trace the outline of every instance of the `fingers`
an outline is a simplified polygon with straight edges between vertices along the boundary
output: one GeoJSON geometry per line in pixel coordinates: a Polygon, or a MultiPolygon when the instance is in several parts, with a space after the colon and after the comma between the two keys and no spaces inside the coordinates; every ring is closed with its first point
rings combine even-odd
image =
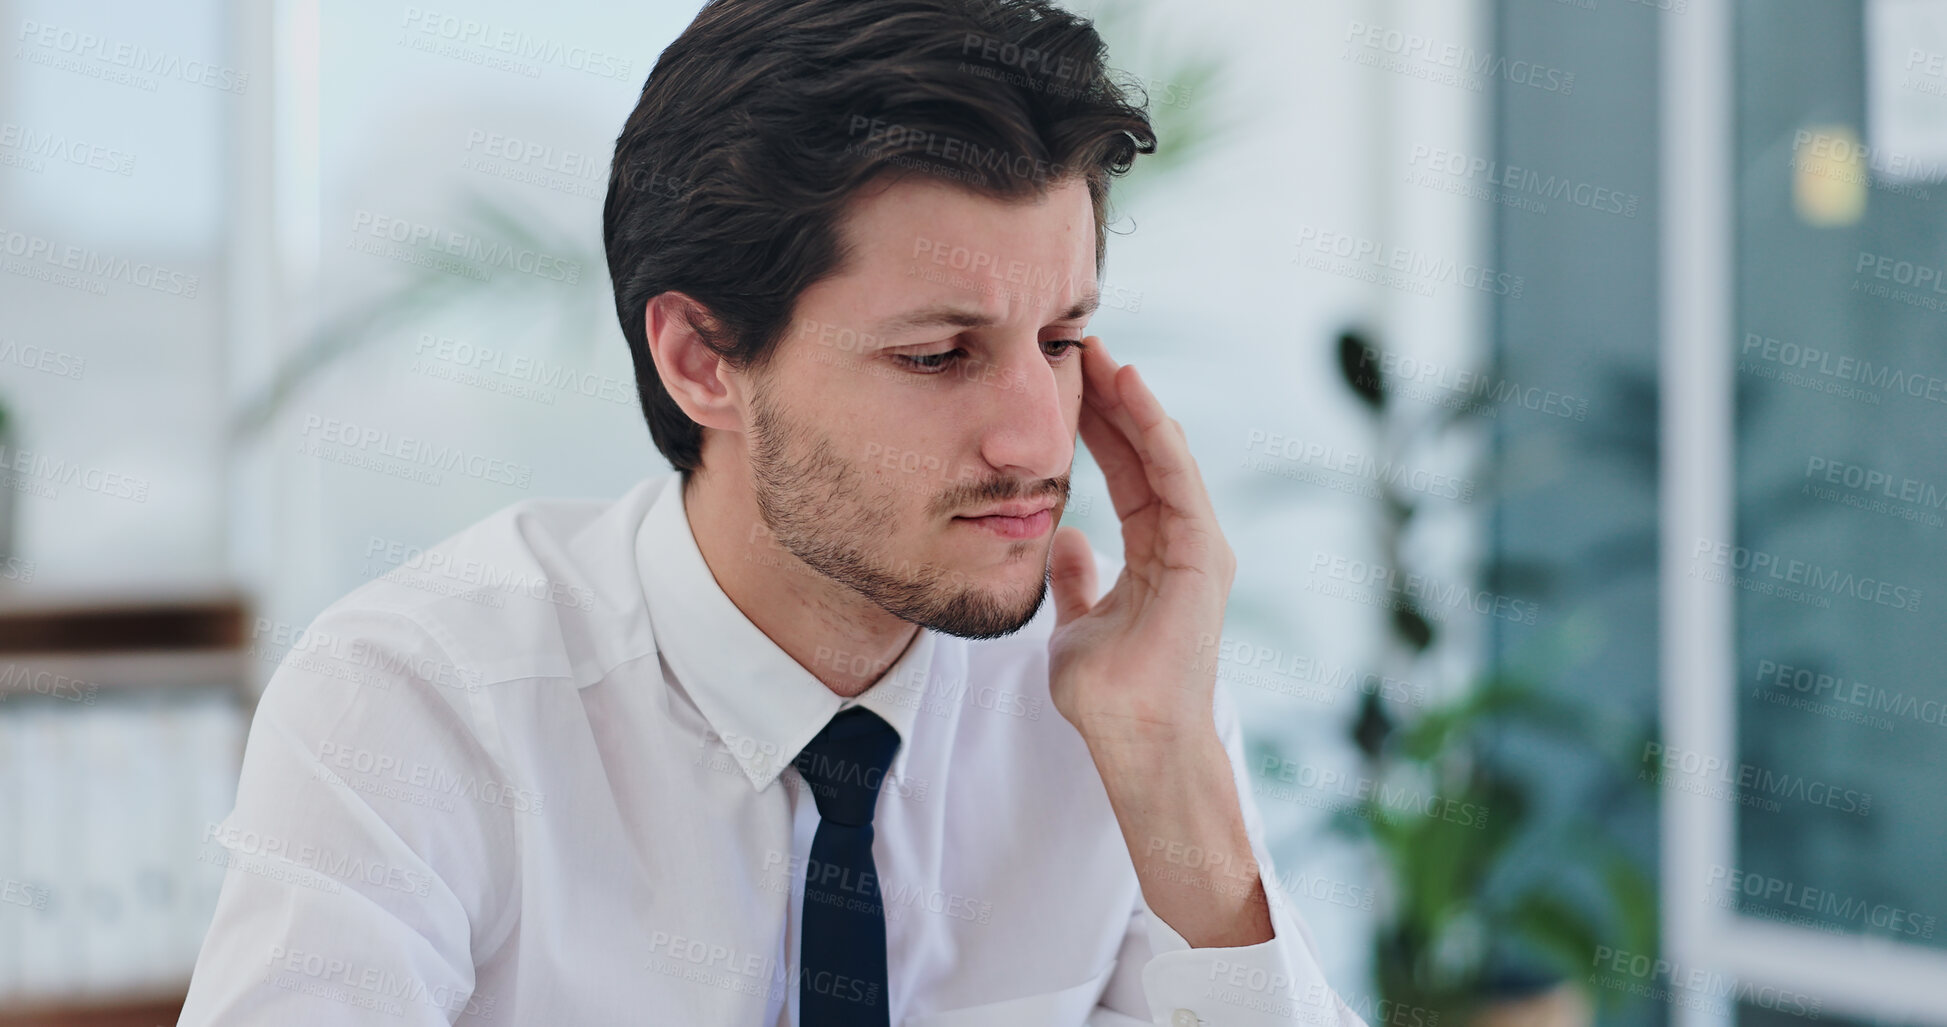
{"type": "Polygon", "coordinates": [[[1099,337],[1090,337],[1084,351],[1084,404],[1079,413],[1078,429],[1105,476],[1111,500],[1119,521],[1156,500],[1149,485],[1143,459],[1131,442],[1133,427],[1117,396],[1116,378],[1118,367],[1101,346],[1099,337]],[[1124,422],[1121,426],[1110,418],[1124,422]]]}
{"type": "Polygon", "coordinates": [[[1215,514],[1180,424],[1168,416],[1160,402],[1133,367],[1123,370],[1110,358],[1097,337],[1092,337],[1090,346],[1084,350],[1085,401],[1080,420],[1085,440],[1104,471],[1119,518],[1157,499],[1186,516],[1208,518],[1214,526],[1215,514]]]}
{"type": "Polygon", "coordinates": [[[1134,447],[1143,460],[1143,465],[1151,489],[1165,504],[1187,515],[1206,519],[1215,527],[1215,512],[1187,442],[1187,437],[1179,422],[1167,415],[1159,400],[1141,378],[1138,370],[1132,367],[1121,378],[1123,403],[1141,432],[1134,447]]]}
{"type": "Polygon", "coordinates": [[[1084,534],[1072,525],[1056,530],[1050,560],[1050,584],[1056,612],[1056,627],[1062,626],[1090,611],[1097,597],[1097,577],[1094,556],[1084,534]]]}
{"type": "Polygon", "coordinates": [[[1124,434],[1105,420],[1104,416],[1092,407],[1085,406],[1080,412],[1079,430],[1083,440],[1103,472],[1118,520],[1124,520],[1133,512],[1155,501],[1141,458],[1132,447],[1124,434]]]}
{"type": "Polygon", "coordinates": [[[1083,351],[1084,393],[1084,405],[1095,409],[1109,423],[1128,435],[1135,434],[1135,425],[1129,420],[1118,383],[1120,367],[1110,356],[1099,338],[1091,336],[1088,347],[1083,351]]]}

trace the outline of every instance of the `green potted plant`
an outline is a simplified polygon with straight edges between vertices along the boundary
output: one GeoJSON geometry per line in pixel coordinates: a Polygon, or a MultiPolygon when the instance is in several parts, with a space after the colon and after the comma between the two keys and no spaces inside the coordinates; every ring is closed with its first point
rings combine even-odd
{"type": "MultiPolygon", "coordinates": [[[[1364,693],[1350,731],[1370,786],[1358,803],[1335,816],[1334,827],[1369,846],[1380,868],[1373,964],[1378,995],[1399,1016],[1412,1012],[1420,1023],[1587,1024],[1594,1014],[1585,982],[1602,946],[1655,955],[1658,931],[1653,883],[1627,839],[1616,836],[1616,813],[1651,791],[1635,772],[1652,720],[1620,722],[1541,683],[1563,671],[1566,653],[1589,646],[1592,619],[1570,615],[1541,639],[1526,670],[1497,669],[1409,716],[1374,691],[1364,693]],[[1590,782],[1574,815],[1543,815],[1538,771],[1502,757],[1505,743],[1516,738],[1572,752],[1590,782]],[[1431,798],[1427,803],[1401,803],[1399,796],[1431,798]]],[[[1374,420],[1374,453],[1394,467],[1420,443],[1436,438],[1476,408],[1459,403],[1407,415],[1396,410],[1379,346],[1353,329],[1339,336],[1337,357],[1345,384],[1374,420]]],[[[1401,670],[1435,645],[1438,629],[1417,600],[1407,595],[1387,605],[1386,660],[1401,670]]],[[[1420,496],[1383,482],[1376,522],[1380,561],[1404,569],[1402,538],[1419,508],[1420,496]]],[[[1491,588],[1545,576],[1541,569],[1490,565],[1480,576],[1491,588]]],[[[1620,1002],[1613,992],[1598,990],[1593,1005],[1620,1002]]],[[[1493,492],[1492,468],[1472,474],[1493,492]]]]}

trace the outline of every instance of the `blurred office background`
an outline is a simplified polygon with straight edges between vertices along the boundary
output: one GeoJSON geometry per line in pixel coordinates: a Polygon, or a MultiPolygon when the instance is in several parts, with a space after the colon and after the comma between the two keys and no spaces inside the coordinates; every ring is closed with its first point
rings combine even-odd
{"type": "MultiPolygon", "coordinates": [[[[1331,981],[1370,1025],[1947,1023],[1947,793],[1938,741],[1947,693],[1935,673],[1947,482],[1939,457],[1947,384],[1947,2],[1891,0],[1075,0],[1109,37],[1113,63],[1148,92],[1164,150],[1119,185],[1097,335],[1144,370],[1189,435],[1240,563],[1218,674],[1244,713],[1256,790],[1286,893],[1310,922],[1331,981]]],[[[323,605],[495,509],[536,496],[612,497],[665,466],[643,426],[600,252],[600,210],[614,138],[658,53],[694,15],[694,3],[96,2],[0,3],[0,875],[0,1024],[170,1022],[230,856],[209,831],[228,811],[253,697],[278,663],[327,645],[302,630],[323,605]],[[499,268],[383,238],[393,220],[532,255],[499,268]],[[380,436],[460,449],[473,470],[429,474],[365,441],[380,436]]],[[[1069,517],[1106,550],[1120,544],[1101,478],[1080,455],[1069,517]]]]}

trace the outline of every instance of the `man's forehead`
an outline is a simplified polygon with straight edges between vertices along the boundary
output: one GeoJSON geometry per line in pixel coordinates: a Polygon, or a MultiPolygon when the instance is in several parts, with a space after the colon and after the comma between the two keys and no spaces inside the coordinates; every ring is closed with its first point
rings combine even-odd
{"type": "Polygon", "coordinates": [[[1078,179],[1058,185],[1033,200],[1000,199],[924,181],[925,176],[915,176],[865,196],[846,220],[847,276],[873,288],[855,298],[855,312],[887,332],[941,323],[971,327],[1028,317],[1051,322],[1084,317],[1097,306],[1094,213],[1086,185],[1078,179]]]}

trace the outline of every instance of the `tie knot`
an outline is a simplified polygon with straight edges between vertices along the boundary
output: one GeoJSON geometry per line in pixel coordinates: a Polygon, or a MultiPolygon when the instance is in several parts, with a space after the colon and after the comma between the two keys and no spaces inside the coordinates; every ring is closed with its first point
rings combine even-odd
{"type": "Polygon", "coordinates": [[[865,826],[872,822],[877,795],[900,740],[894,728],[871,710],[856,706],[841,711],[806,746],[792,763],[813,793],[822,820],[848,826],[865,826]]]}

